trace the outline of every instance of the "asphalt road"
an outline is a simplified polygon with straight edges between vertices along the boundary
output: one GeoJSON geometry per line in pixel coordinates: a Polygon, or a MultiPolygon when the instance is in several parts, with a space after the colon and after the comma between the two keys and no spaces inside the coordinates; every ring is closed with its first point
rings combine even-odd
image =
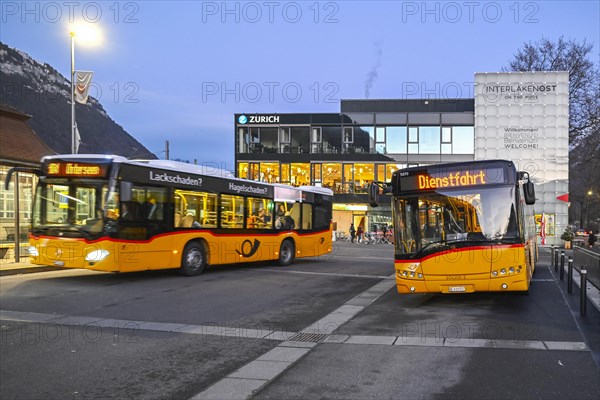
{"type": "Polygon", "coordinates": [[[198,277],[186,278],[167,271],[125,274],[113,274],[76,270],[48,272],[0,278],[1,339],[0,356],[0,396],[4,399],[169,399],[214,398],[306,399],[491,398],[597,399],[600,395],[599,371],[600,315],[589,303],[587,317],[578,316],[578,288],[570,295],[546,263],[549,257],[542,258],[529,296],[510,293],[485,293],[466,295],[398,295],[394,287],[392,246],[337,243],[333,255],[316,259],[299,260],[287,268],[268,263],[215,267],[198,277]]]}

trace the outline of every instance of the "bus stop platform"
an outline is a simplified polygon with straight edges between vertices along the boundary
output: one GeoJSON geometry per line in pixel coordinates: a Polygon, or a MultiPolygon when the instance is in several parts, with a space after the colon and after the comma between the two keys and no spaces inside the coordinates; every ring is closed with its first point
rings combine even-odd
{"type": "Polygon", "coordinates": [[[27,262],[16,262],[0,261],[0,276],[6,276],[22,274],[26,274],[40,272],[52,271],[61,270],[65,268],[56,267],[52,266],[38,265],[27,262]]]}

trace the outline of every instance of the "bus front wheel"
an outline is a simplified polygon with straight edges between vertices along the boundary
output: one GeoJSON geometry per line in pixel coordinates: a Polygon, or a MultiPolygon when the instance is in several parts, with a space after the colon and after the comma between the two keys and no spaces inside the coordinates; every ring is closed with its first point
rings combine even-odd
{"type": "Polygon", "coordinates": [[[286,266],[290,264],[294,260],[295,252],[295,248],[294,243],[290,240],[284,240],[281,244],[279,252],[279,256],[278,263],[281,266],[286,266]]]}
{"type": "Polygon", "coordinates": [[[180,270],[179,269],[180,274],[187,276],[193,276],[201,274],[204,270],[206,265],[206,258],[204,248],[201,243],[197,242],[191,242],[186,245],[183,252],[180,270]]]}

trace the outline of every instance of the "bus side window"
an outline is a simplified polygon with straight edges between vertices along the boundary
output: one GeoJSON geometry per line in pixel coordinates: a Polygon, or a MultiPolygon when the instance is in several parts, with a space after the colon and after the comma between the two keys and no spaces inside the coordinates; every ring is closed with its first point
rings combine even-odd
{"type": "Polygon", "coordinates": [[[164,209],[165,209],[166,189],[164,188],[148,188],[146,192],[146,215],[147,219],[151,220],[155,220],[159,221],[164,219],[165,214],[164,209]]]}
{"type": "Polygon", "coordinates": [[[311,229],[312,225],[312,204],[304,203],[302,203],[302,220],[301,229],[311,229]]]}

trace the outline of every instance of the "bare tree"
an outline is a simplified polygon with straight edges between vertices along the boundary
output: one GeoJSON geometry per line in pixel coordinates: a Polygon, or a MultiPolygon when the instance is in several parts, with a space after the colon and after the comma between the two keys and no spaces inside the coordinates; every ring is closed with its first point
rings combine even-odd
{"type": "Polygon", "coordinates": [[[533,42],[524,43],[523,47],[516,52],[513,59],[509,61],[508,67],[504,67],[503,71],[569,71],[569,96],[570,108],[569,135],[571,148],[575,147],[583,139],[597,131],[600,124],[600,70],[591,59],[593,49],[593,45],[584,40],[580,42],[574,39],[565,40],[563,36],[554,42],[547,38],[543,38],[538,42],[533,42]]]}
{"type": "Polygon", "coordinates": [[[569,197],[571,204],[569,215],[570,222],[578,221],[582,228],[584,224],[597,225],[600,220],[600,180],[597,175],[600,169],[600,67],[592,62],[593,45],[584,40],[580,42],[574,39],[566,40],[561,36],[556,42],[544,37],[538,43],[527,42],[516,52],[503,71],[569,71],[569,137],[570,141],[569,164],[569,197]]]}

